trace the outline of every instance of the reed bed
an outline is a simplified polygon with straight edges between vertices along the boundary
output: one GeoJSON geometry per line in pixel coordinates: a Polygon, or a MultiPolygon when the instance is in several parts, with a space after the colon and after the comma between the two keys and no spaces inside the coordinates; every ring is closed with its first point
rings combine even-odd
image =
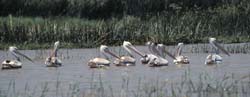
{"type": "Polygon", "coordinates": [[[76,82],[68,84],[70,86],[65,86],[65,83],[61,82],[58,77],[56,82],[52,84],[48,82],[45,82],[38,86],[34,87],[30,87],[28,83],[25,86],[25,90],[17,90],[15,86],[15,81],[10,81],[8,88],[5,90],[0,89],[0,96],[3,97],[35,97],[33,96],[40,97],[76,97],[248,97],[250,94],[250,75],[243,76],[237,77],[233,74],[226,74],[221,77],[214,77],[206,73],[201,73],[194,77],[190,73],[186,71],[183,75],[178,81],[172,80],[163,80],[158,78],[151,80],[138,79],[137,83],[130,84],[131,81],[128,76],[123,76],[121,80],[122,80],[121,87],[114,87],[109,83],[103,79],[101,75],[99,75],[96,77],[92,76],[89,83],[88,88],[81,88],[81,82],[76,82]]]}
{"type": "Polygon", "coordinates": [[[183,42],[187,44],[200,43],[206,43],[209,37],[215,37],[225,43],[231,43],[250,42],[250,37],[249,33],[250,29],[249,26],[250,18],[249,14],[250,10],[250,2],[247,0],[193,0],[189,1],[181,0],[129,0],[60,0],[53,1],[43,0],[33,0],[29,1],[25,0],[20,0],[17,2],[14,0],[5,0],[0,3],[0,49],[3,49],[11,45],[16,45],[24,49],[48,48],[48,45],[55,41],[60,40],[64,48],[97,47],[102,44],[120,45],[122,41],[126,40],[130,41],[134,44],[143,44],[147,41],[152,41],[169,45],[175,44],[179,42],[183,42]]]}
{"type": "MultiPolygon", "coordinates": [[[[91,20],[75,18],[66,18],[66,17],[58,19],[35,17],[37,18],[23,17],[12,17],[12,16],[0,18],[0,36],[1,50],[5,46],[14,45],[18,45],[22,48],[28,48],[32,49],[41,48],[48,48],[48,44],[60,39],[62,43],[64,48],[83,47],[96,47],[102,44],[106,44],[119,45],[125,40],[130,41],[135,44],[143,44],[147,41],[152,41],[169,45],[171,44],[175,44],[179,42],[183,42],[188,44],[195,43],[203,43],[207,42],[209,37],[215,37],[224,42],[225,43],[230,43],[249,42],[248,26],[240,26],[235,28],[231,25],[221,24],[232,20],[228,18],[228,21],[221,21],[220,18],[215,18],[219,16],[214,16],[215,20],[208,17],[194,15],[187,13],[187,14],[179,17],[171,16],[158,16],[154,17],[149,20],[143,20],[139,18],[131,16],[127,16],[121,19],[103,20],[91,20]],[[226,29],[231,27],[233,29],[226,29]]],[[[249,24],[247,22],[250,18],[242,20],[243,24],[249,24]]],[[[240,22],[239,19],[241,17],[237,17],[237,22],[240,22]]]]}

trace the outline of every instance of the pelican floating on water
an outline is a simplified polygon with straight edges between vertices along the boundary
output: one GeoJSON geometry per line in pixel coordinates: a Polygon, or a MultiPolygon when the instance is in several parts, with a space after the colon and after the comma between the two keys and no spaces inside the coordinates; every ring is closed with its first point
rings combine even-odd
{"type": "MultiPolygon", "coordinates": [[[[131,43],[127,45],[127,48],[134,52],[143,58],[141,58],[141,63],[143,64],[147,64],[151,67],[162,66],[166,66],[168,65],[168,61],[163,60],[156,55],[152,54],[145,54],[136,49],[131,43]]],[[[152,51],[150,43],[148,42],[147,44],[151,53],[152,53],[152,51]]]]}
{"type": "Polygon", "coordinates": [[[131,43],[127,41],[124,41],[122,47],[128,52],[129,56],[120,56],[120,57],[116,55],[115,54],[116,60],[115,58],[114,64],[117,66],[135,66],[136,60],[132,54],[131,50],[127,47],[131,45],[131,43]]]}
{"type": "Polygon", "coordinates": [[[60,43],[61,42],[57,41],[54,43],[54,48],[48,58],[46,58],[45,63],[47,67],[58,67],[62,65],[62,61],[59,59],[57,55],[59,54],[57,54],[58,50],[58,47],[60,43]]]}
{"type": "Polygon", "coordinates": [[[189,60],[187,56],[185,56],[181,55],[183,46],[183,43],[178,43],[177,48],[175,54],[175,59],[172,61],[176,64],[189,64],[189,60]]]}
{"type": "Polygon", "coordinates": [[[164,58],[164,54],[162,49],[164,49],[158,46],[159,45],[161,44],[157,44],[152,42],[147,42],[146,45],[148,46],[149,50],[152,54],[153,55],[157,57],[158,58],[155,58],[149,62],[150,66],[154,67],[155,66],[168,66],[168,62],[169,63],[167,59],[164,58]]]}
{"type": "Polygon", "coordinates": [[[22,64],[19,57],[18,56],[18,55],[22,56],[32,62],[34,62],[29,57],[23,54],[18,51],[17,47],[12,46],[10,47],[9,48],[9,52],[17,59],[13,60],[4,60],[2,63],[2,69],[8,69],[21,68],[22,66],[22,64]]]}
{"type": "Polygon", "coordinates": [[[217,43],[215,38],[209,38],[209,42],[211,46],[216,50],[214,51],[208,55],[205,61],[205,64],[209,65],[210,63],[210,65],[213,64],[218,64],[222,63],[222,58],[219,54],[218,56],[219,49],[220,50],[227,55],[230,56],[230,54],[221,46],[217,43]]]}
{"type": "Polygon", "coordinates": [[[107,57],[106,53],[110,53],[110,52],[107,46],[105,45],[101,45],[100,47],[100,51],[101,53],[105,58],[98,57],[90,60],[88,63],[88,66],[91,68],[99,68],[103,67],[110,66],[110,61],[108,59],[108,55],[107,57]]]}

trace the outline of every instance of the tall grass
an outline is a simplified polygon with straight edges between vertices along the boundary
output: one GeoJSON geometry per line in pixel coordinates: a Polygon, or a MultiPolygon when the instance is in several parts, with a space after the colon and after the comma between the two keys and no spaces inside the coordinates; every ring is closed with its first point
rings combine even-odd
{"type": "Polygon", "coordinates": [[[207,42],[207,37],[216,37],[224,42],[229,43],[249,42],[250,38],[249,31],[250,31],[249,24],[250,20],[249,16],[250,8],[250,2],[247,0],[190,0],[186,1],[182,0],[177,1],[173,0],[158,0],[154,1],[150,0],[99,0],[58,0],[54,1],[42,0],[30,0],[32,1],[20,0],[17,2],[14,0],[5,0],[0,2],[2,9],[0,16],[0,45],[11,45],[16,44],[28,46],[35,48],[39,46],[45,48],[47,43],[51,43],[58,40],[65,44],[65,47],[95,47],[101,44],[109,44],[116,45],[125,40],[131,41],[135,44],[143,44],[149,40],[166,44],[174,44],[178,42],[191,43],[200,43],[207,42]]]}
{"type": "Polygon", "coordinates": [[[67,46],[70,47],[74,46],[77,47],[95,47],[101,44],[110,44],[114,45],[121,44],[122,41],[126,40],[130,41],[135,44],[143,44],[147,41],[151,41],[160,42],[166,44],[176,44],[177,42],[192,43],[203,43],[208,41],[208,37],[216,37],[222,41],[226,43],[230,43],[249,42],[250,38],[248,33],[249,29],[248,22],[250,19],[247,14],[240,15],[236,17],[232,18],[221,16],[219,13],[213,16],[209,16],[210,13],[205,13],[205,16],[201,16],[201,15],[194,12],[188,12],[183,15],[173,16],[169,15],[163,16],[155,16],[151,18],[146,20],[136,17],[131,16],[127,16],[121,19],[114,18],[107,20],[92,20],[76,18],[64,17],[57,18],[25,17],[12,17],[14,16],[2,17],[0,19],[0,43],[3,45],[14,44],[29,45],[33,46],[37,45],[41,47],[46,47],[46,44],[59,40],[67,46]],[[243,20],[242,17],[246,17],[243,20]]]}

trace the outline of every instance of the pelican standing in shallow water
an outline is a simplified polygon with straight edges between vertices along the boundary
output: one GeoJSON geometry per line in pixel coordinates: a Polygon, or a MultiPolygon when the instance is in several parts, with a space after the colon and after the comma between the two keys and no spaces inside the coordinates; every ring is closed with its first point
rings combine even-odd
{"type": "Polygon", "coordinates": [[[12,46],[10,47],[9,48],[9,52],[17,59],[13,60],[4,60],[2,63],[2,69],[8,69],[21,68],[22,66],[22,64],[19,57],[18,56],[18,55],[22,56],[32,62],[34,62],[29,57],[21,53],[17,50],[17,47],[12,46]]]}
{"type": "Polygon", "coordinates": [[[189,60],[187,56],[180,55],[182,54],[183,44],[184,43],[178,43],[177,48],[175,54],[175,58],[173,62],[176,64],[189,64],[189,60]]]}
{"type": "Polygon", "coordinates": [[[118,58],[115,59],[114,64],[117,66],[135,66],[136,60],[132,54],[131,50],[127,47],[131,45],[131,43],[127,41],[124,41],[122,47],[128,52],[129,56],[122,56],[118,58]]]}
{"type": "Polygon", "coordinates": [[[62,65],[62,61],[59,59],[57,55],[59,54],[57,54],[58,52],[58,47],[60,43],[61,42],[57,41],[54,43],[54,48],[48,58],[46,58],[45,63],[47,67],[58,67],[62,65]]]}
{"type": "Polygon", "coordinates": [[[108,59],[108,55],[107,57],[106,53],[110,53],[110,52],[107,46],[106,45],[102,45],[100,46],[100,50],[101,54],[106,58],[97,57],[93,59],[92,59],[88,62],[88,66],[91,68],[99,68],[103,67],[110,66],[110,61],[108,59]]]}
{"type": "Polygon", "coordinates": [[[227,55],[230,56],[230,54],[221,46],[217,43],[215,38],[209,38],[209,42],[211,46],[216,50],[214,51],[208,55],[205,61],[205,64],[210,65],[214,64],[218,64],[222,63],[222,58],[219,54],[218,56],[219,49],[220,50],[227,55]]]}

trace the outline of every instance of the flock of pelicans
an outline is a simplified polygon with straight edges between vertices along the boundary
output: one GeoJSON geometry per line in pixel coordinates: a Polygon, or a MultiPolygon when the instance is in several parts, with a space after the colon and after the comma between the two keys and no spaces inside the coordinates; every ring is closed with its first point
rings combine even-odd
{"type": "MultiPolygon", "coordinates": [[[[142,57],[141,58],[140,60],[142,64],[146,64],[152,67],[164,66],[168,66],[169,61],[165,58],[166,56],[164,55],[167,55],[172,58],[173,58],[173,62],[176,64],[187,64],[191,63],[187,56],[184,56],[180,53],[182,53],[183,43],[179,43],[177,47],[176,51],[174,55],[169,52],[165,49],[167,47],[163,44],[158,44],[151,42],[147,42],[148,50],[149,48],[150,53],[143,53],[141,52],[134,46],[129,42],[128,41],[124,41],[122,47],[128,52],[128,56],[121,56],[117,55],[110,50],[109,50],[108,46],[104,45],[100,45],[100,52],[102,53],[103,57],[97,57],[90,60],[89,59],[88,66],[91,68],[98,68],[103,67],[110,66],[111,63],[108,57],[108,55],[109,55],[115,58],[114,62],[113,63],[117,66],[135,66],[136,60],[133,54],[133,52],[138,55],[142,57]]],[[[215,38],[209,38],[209,41],[210,45],[215,49],[206,57],[205,64],[209,65],[210,64],[218,64],[222,62],[222,58],[219,54],[219,50],[220,50],[227,55],[230,56],[230,54],[221,46],[217,43],[215,38]]],[[[25,55],[19,52],[16,47],[11,46],[9,49],[10,53],[16,58],[13,60],[4,60],[2,63],[2,69],[6,69],[21,68],[22,64],[20,60],[19,55],[33,62],[32,59],[25,55]]],[[[57,54],[58,50],[59,42],[58,40],[54,45],[54,48],[49,56],[46,58],[45,63],[48,67],[57,67],[62,65],[62,61],[58,58],[57,54]]]]}

